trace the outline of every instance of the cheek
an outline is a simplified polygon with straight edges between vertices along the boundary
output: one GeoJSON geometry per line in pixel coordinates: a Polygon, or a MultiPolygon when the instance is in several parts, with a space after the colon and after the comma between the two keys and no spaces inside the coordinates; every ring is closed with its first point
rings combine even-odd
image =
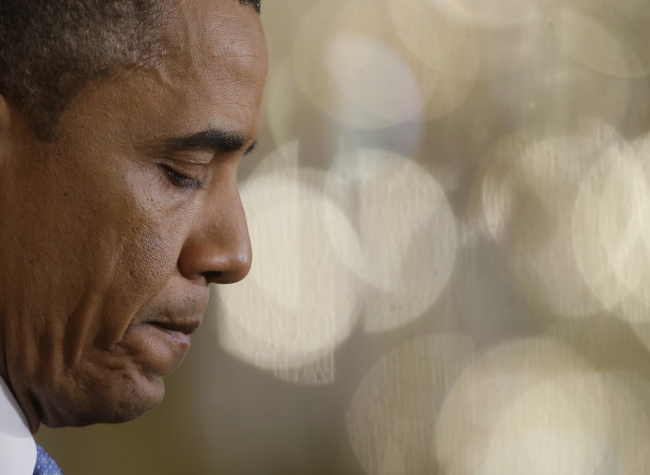
{"type": "Polygon", "coordinates": [[[77,348],[86,347],[97,338],[117,338],[141,306],[160,292],[169,278],[176,271],[178,254],[182,245],[184,224],[180,218],[183,214],[161,205],[161,196],[147,181],[139,180],[132,184],[121,172],[77,175],[71,170],[64,170],[64,175],[38,181],[38,185],[3,193],[11,202],[0,197],[4,218],[0,222],[0,262],[4,271],[0,277],[0,297],[2,308],[11,312],[14,318],[30,322],[34,332],[48,323],[48,334],[67,339],[54,344],[77,348]]]}
{"type": "Polygon", "coordinates": [[[124,233],[123,251],[120,274],[129,279],[133,291],[139,290],[139,294],[148,294],[151,298],[176,270],[178,257],[185,238],[188,218],[191,214],[184,203],[169,201],[169,191],[147,170],[130,170],[127,176],[128,190],[127,194],[130,198],[128,231],[124,233]]]}
{"type": "Polygon", "coordinates": [[[115,302],[130,314],[134,312],[161,291],[170,277],[175,271],[180,239],[177,232],[172,229],[166,229],[158,222],[150,221],[131,234],[124,246],[112,282],[111,300],[115,302]]]}

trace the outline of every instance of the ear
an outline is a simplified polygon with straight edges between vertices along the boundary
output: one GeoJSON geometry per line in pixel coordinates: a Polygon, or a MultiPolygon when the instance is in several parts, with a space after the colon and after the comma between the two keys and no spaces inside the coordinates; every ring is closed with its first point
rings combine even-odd
{"type": "Polygon", "coordinates": [[[5,95],[0,93],[0,166],[4,166],[6,159],[11,148],[10,140],[11,132],[11,123],[12,109],[5,95]]]}
{"type": "Polygon", "coordinates": [[[11,109],[8,101],[5,95],[0,93],[0,135],[5,136],[9,128],[11,120],[11,109]]]}
{"type": "Polygon", "coordinates": [[[15,153],[16,141],[21,139],[28,127],[22,113],[8,97],[7,95],[0,93],[0,168],[4,169],[4,167],[7,163],[7,158],[15,153]]]}
{"type": "Polygon", "coordinates": [[[30,138],[33,142],[33,135],[29,123],[25,114],[21,109],[9,96],[0,92],[0,163],[10,153],[14,150],[17,143],[24,142],[26,138],[30,138]]]}

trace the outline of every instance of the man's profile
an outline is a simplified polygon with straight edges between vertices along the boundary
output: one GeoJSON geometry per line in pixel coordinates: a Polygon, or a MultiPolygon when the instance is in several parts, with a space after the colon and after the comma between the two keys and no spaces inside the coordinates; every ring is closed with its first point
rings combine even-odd
{"type": "Polygon", "coordinates": [[[238,161],[254,144],[259,126],[259,110],[267,64],[258,0],[3,0],[0,5],[0,261],[3,270],[0,281],[0,473],[32,474],[37,449],[17,459],[5,437],[20,432],[20,419],[34,434],[41,423],[53,427],[129,421],[158,405],[164,394],[162,376],[177,367],[189,347],[189,335],[199,326],[208,297],[208,283],[226,284],[243,279],[251,265],[250,243],[236,182],[238,161]]]}

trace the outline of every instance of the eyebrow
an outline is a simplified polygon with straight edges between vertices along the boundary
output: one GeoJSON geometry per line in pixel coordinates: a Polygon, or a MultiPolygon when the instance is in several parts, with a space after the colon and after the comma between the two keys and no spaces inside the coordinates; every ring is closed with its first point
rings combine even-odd
{"type": "MultiPolygon", "coordinates": [[[[190,135],[181,137],[172,137],[163,139],[163,146],[166,150],[174,152],[187,151],[204,151],[225,153],[238,151],[244,148],[247,141],[243,136],[238,134],[216,129],[210,129],[190,135]]],[[[246,150],[244,155],[251,153],[259,142],[256,139],[246,150]]]]}

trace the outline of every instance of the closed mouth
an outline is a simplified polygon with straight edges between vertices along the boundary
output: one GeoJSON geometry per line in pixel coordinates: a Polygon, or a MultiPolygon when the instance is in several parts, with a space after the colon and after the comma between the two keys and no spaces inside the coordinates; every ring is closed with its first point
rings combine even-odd
{"type": "Polygon", "coordinates": [[[200,321],[175,322],[165,321],[151,321],[146,323],[159,328],[172,332],[181,333],[189,336],[199,327],[200,321]]]}

